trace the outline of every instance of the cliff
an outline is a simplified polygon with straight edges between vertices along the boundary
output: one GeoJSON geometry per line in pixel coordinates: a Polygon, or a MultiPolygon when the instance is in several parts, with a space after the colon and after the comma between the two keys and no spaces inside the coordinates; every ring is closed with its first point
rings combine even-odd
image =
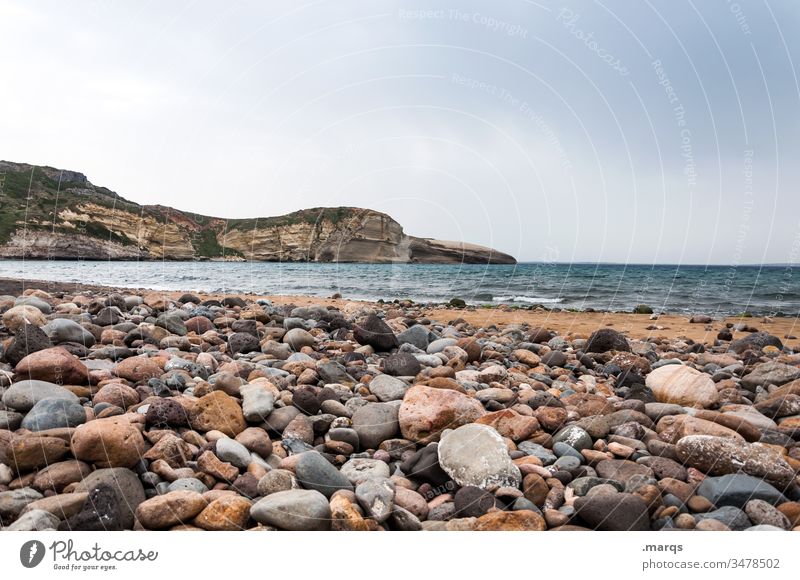
{"type": "Polygon", "coordinates": [[[373,210],[349,207],[307,209],[276,217],[240,219],[226,219],[195,214],[164,206],[139,205],[123,198],[109,189],[91,184],[83,174],[72,171],[0,161],[0,258],[100,259],[127,260],[223,260],[406,263],[472,263],[514,264],[516,260],[511,256],[483,246],[415,237],[405,234],[401,225],[388,215],[373,210]]]}

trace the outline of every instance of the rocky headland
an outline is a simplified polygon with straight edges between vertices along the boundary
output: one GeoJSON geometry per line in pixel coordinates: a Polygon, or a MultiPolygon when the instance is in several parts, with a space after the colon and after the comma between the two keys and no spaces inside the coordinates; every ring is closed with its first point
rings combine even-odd
{"type": "Polygon", "coordinates": [[[407,235],[400,224],[386,214],[374,210],[350,207],[316,208],[302,210],[281,216],[244,219],[229,219],[207,216],[158,205],[141,205],[127,200],[107,188],[94,185],[80,172],[0,161],[0,258],[130,260],[209,260],[310,262],[515,264],[516,260],[511,256],[490,248],[464,242],[435,240],[407,235]]]}
{"type": "Polygon", "coordinates": [[[0,297],[0,395],[0,527],[11,530],[248,530],[797,530],[800,526],[800,355],[778,337],[753,326],[742,329],[721,325],[716,337],[702,343],[688,338],[635,338],[605,326],[586,332],[520,323],[468,323],[469,311],[447,310],[433,317],[411,302],[384,304],[349,302],[296,304],[244,297],[101,290],[66,292],[28,289],[19,295],[0,297]]]}

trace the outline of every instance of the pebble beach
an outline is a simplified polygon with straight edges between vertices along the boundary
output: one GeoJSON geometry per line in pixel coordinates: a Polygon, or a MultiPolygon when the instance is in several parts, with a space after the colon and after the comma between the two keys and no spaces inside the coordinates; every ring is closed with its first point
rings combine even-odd
{"type": "Polygon", "coordinates": [[[535,531],[800,530],[800,343],[793,334],[795,319],[727,319],[640,314],[568,313],[421,306],[410,301],[356,302],[336,298],[209,295],[103,288],[32,287],[5,286],[0,301],[0,526],[5,530],[182,530],[535,531]]]}

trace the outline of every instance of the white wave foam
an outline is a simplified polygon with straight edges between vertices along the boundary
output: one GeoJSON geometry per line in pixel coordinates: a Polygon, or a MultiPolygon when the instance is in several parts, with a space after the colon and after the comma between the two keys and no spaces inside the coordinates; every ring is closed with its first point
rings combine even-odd
{"type": "Polygon", "coordinates": [[[498,296],[491,299],[495,302],[522,302],[534,304],[544,304],[559,303],[563,302],[563,298],[548,298],[540,297],[518,296],[498,296]]]}

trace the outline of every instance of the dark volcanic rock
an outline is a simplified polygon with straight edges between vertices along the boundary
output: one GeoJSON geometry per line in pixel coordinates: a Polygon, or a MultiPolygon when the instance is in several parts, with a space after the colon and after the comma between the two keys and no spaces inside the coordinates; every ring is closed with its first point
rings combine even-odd
{"type": "Polygon", "coordinates": [[[758,351],[762,349],[766,346],[773,346],[779,349],[783,349],[783,342],[777,337],[765,332],[757,332],[736,340],[730,343],[729,350],[740,354],[749,349],[758,351]]]}
{"type": "Polygon", "coordinates": [[[383,362],[383,369],[385,373],[394,376],[416,376],[421,370],[421,365],[413,355],[409,353],[399,353],[388,356],[383,362]]]}
{"type": "Polygon", "coordinates": [[[613,329],[605,328],[596,331],[591,335],[587,342],[585,350],[588,352],[602,353],[614,350],[619,351],[630,351],[630,346],[625,336],[613,329]]]}
{"type": "Polygon", "coordinates": [[[45,332],[40,328],[32,324],[24,323],[22,327],[16,332],[15,337],[5,353],[4,357],[6,361],[15,366],[25,357],[29,354],[49,348],[53,347],[53,344],[45,332]]]}
{"type": "Polygon", "coordinates": [[[636,495],[625,493],[599,493],[578,498],[574,504],[579,516],[593,529],[608,531],[649,531],[650,527],[647,504],[643,499],[636,495]]]}
{"type": "Polygon", "coordinates": [[[108,485],[100,484],[90,490],[88,497],[81,511],[60,523],[58,529],[70,531],[119,531],[125,529],[129,519],[125,509],[120,501],[120,496],[114,488],[108,485]]]}
{"type": "Polygon", "coordinates": [[[398,342],[396,337],[389,326],[380,318],[374,314],[370,314],[361,325],[355,325],[353,331],[355,339],[359,344],[372,346],[377,352],[386,352],[398,346],[398,342]]]}

